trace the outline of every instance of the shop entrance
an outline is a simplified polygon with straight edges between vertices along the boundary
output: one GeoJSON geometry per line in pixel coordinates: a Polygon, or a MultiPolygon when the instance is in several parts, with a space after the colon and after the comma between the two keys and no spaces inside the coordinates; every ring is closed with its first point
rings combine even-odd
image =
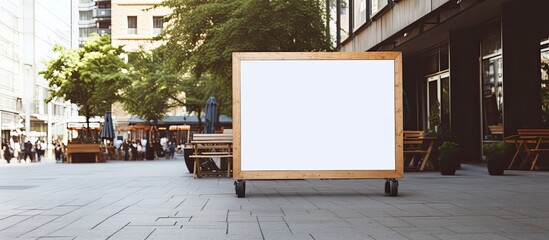
{"type": "Polygon", "coordinates": [[[428,115],[427,128],[437,131],[442,130],[450,130],[450,75],[448,71],[444,71],[431,76],[427,77],[427,90],[426,88],[427,96],[427,111],[428,115]],[[441,121],[436,124],[437,120],[432,120],[437,118],[441,121]],[[433,114],[439,115],[435,117],[433,114]],[[436,129],[440,127],[442,129],[436,129]],[[433,124],[436,126],[431,126],[433,124]]]}

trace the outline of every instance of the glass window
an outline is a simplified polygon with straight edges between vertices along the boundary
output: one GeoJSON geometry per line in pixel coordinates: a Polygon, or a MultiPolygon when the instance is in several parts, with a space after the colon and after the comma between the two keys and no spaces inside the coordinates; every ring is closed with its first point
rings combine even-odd
{"type": "Polygon", "coordinates": [[[371,0],[370,3],[370,16],[374,16],[376,14],[382,9],[386,6],[388,5],[388,0],[371,0]]]}
{"type": "Polygon", "coordinates": [[[78,30],[80,31],[80,33],[79,37],[83,38],[85,37],[89,37],[90,34],[98,31],[97,30],[96,28],[82,28],[78,30]]]}
{"type": "Polygon", "coordinates": [[[542,113],[542,122],[544,126],[549,126],[549,41],[546,39],[542,40],[541,49],[541,91],[542,113]]]}
{"type": "Polygon", "coordinates": [[[333,47],[336,47],[338,43],[337,40],[337,33],[338,29],[337,24],[337,7],[336,0],[328,0],[328,8],[327,12],[329,21],[329,26],[331,41],[333,47]]]}
{"type": "Polygon", "coordinates": [[[353,4],[354,10],[354,15],[353,13],[354,19],[354,27],[353,29],[355,30],[362,26],[365,22],[366,24],[366,0],[354,0],[354,6],[353,4]]]}
{"type": "Polygon", "coordinates": [[[485,34],[481,42],[481,46],[482,56],[489,56],[489,55],[501,53],[501,33],[499,21],[497,24],[493,24],[490,28],[489,26],[488,29],[485,34]]]}
{"type": "Polygon", "coordinates": [[[488,140],[501,139],[501,132],[497,131],[497,132],[493,129],[502,129],[503,123],[502,119],[503,109],[503,73],[502,75],[503,68],[501,55],[493,58],[484,59],[482,63],[482,68],[483,74],[482,83],[483,118],[484,128],[484,140],[488,140]]]}
{"type": "Polygon", "coordinates": [[[91,9],[90,11],[79,11],[79,16],[80,18],[78,19],[83,20],[91,20],[93,16],[91,9]]]}
{"type": "Polygon", "coordinates": [[[137,34],[137,16],[129,16],[127,17],[128,25],[128,34],[137,34]]]}
{"type": "Polygon", "coordinates": [[[343,41],[349,37],[349,19],[350,21],[349,14],[349,0],[341,0],[340,3],[340,9],[339,13],[340,17],[339,29],[341,40],[342,41],[343,41]]]}
{"type": "Polygon", "coordinates": [[[162,33],[163,27],[163,17],[161,16],[156,16],[158,17],[153,17],[153,34],[158,34],[162,33]]]}

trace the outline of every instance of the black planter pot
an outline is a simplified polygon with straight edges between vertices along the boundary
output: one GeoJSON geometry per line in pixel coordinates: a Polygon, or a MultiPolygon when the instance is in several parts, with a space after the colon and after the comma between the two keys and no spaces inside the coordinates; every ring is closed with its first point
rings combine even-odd
{"type": "Polygon", "coordinates": [[[446,159],[447,160],[440,160],[439,158],[439,169],[442,175],[455,175],[456,170],[458,166],[458,161],[454,160],[450,160],[446,159]]]}
{"type": "Polygon", "coordinates": [[[487,168],[490,175],[503,175],[506,165],[505,161],[504,161],[500,159],[493,159],[495,160],[491,160],[487,161],[487,168]]]}

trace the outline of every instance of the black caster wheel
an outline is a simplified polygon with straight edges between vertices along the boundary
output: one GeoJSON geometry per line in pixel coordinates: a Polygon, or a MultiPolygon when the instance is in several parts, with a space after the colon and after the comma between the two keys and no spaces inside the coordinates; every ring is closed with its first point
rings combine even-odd
{"type": "Polygon", "coordinates": [[[246,186],[246,182],[242,180],[239,180],[234,182],[235,186],[235,191],[237,195],[238,198],[244,198],[245,196],[246,186]]]}
{"type": "Polygon", "coordinates": [[[397,196],[398,194],[398,184],[399,186],[398,180],[394,179],[387,179],[385,182],[385,194],[388,196],[397,196]]]}

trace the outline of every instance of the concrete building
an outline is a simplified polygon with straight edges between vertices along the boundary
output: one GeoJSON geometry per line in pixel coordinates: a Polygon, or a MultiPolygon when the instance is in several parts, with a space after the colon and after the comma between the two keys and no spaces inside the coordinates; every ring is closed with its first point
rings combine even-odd
{"type": "Polygon", "coordinates": [[[112,42],[114,46],[125,45],[125,50],[130,51],[137,51],[141,45],[144,49],[149,50],[159,46],[163,42],[157,41],[151,41],[153,37],[162,32],[166,23],[163,22],[163,17],[171,13],[171,9],[163,7],[153,8],[155,5],[161,3],[161,0],[112,0],[112,42]]]}
{"type": "Polygon", "coordinates": [[[78,13],[79,19],[78,23],[79,29],[79,45],[81,46],[84,42],[88,40],[89,36],[93,33],[104,34],[111,34],[111,0],[80,0],[78,6],[78,13]]]}
{"type": "Polygon", "coordinates": [[[74,106],[61,100],[46,103],[44,99],[49,97],[48,82],[39,75],[40,71],[44,69],[44,62],[54,57],[52,49],[55,44],[60,44],[68,48],[75,47],[77,34],[75,24],[76,6],[72,0],[56,0],[52,1],[40,0],[6,0],[0,2],[0,29],[1,33],[0,38],[0,109],[1,113],[0,124],[2,131],[2,139],[21,140],[26,137],[32,141],[40,137],[49,142],[54,138],[63,138],[66,126],[65,118],[74,113],[74,106]]]}
{"type": "Polygon", "coordinates": [[[331,26],[339,26],[338,30],[332,29],[333,38],[340,51],[403,51],[403,85],[410,108],[410,116],[405,123],[405,129],[416,130],[426,130],[430,128],[429,117],[438,102],[440,107],[441,128],[450,131],[457,136],[461,146],[464,161],[476,161],[481,159],[483,142],[500,141],[505,136],[513,135],[518,128],[549,127],[549,90],[547,85],[549,56],[549,29],[544,24],[546,10],[549,6],[549,0],[419,0],[329,0],[330,12],[340,8],[340,13],[332,19],[331,26]],[[349,11],[341,11],[344,7],[349,11]]]}

